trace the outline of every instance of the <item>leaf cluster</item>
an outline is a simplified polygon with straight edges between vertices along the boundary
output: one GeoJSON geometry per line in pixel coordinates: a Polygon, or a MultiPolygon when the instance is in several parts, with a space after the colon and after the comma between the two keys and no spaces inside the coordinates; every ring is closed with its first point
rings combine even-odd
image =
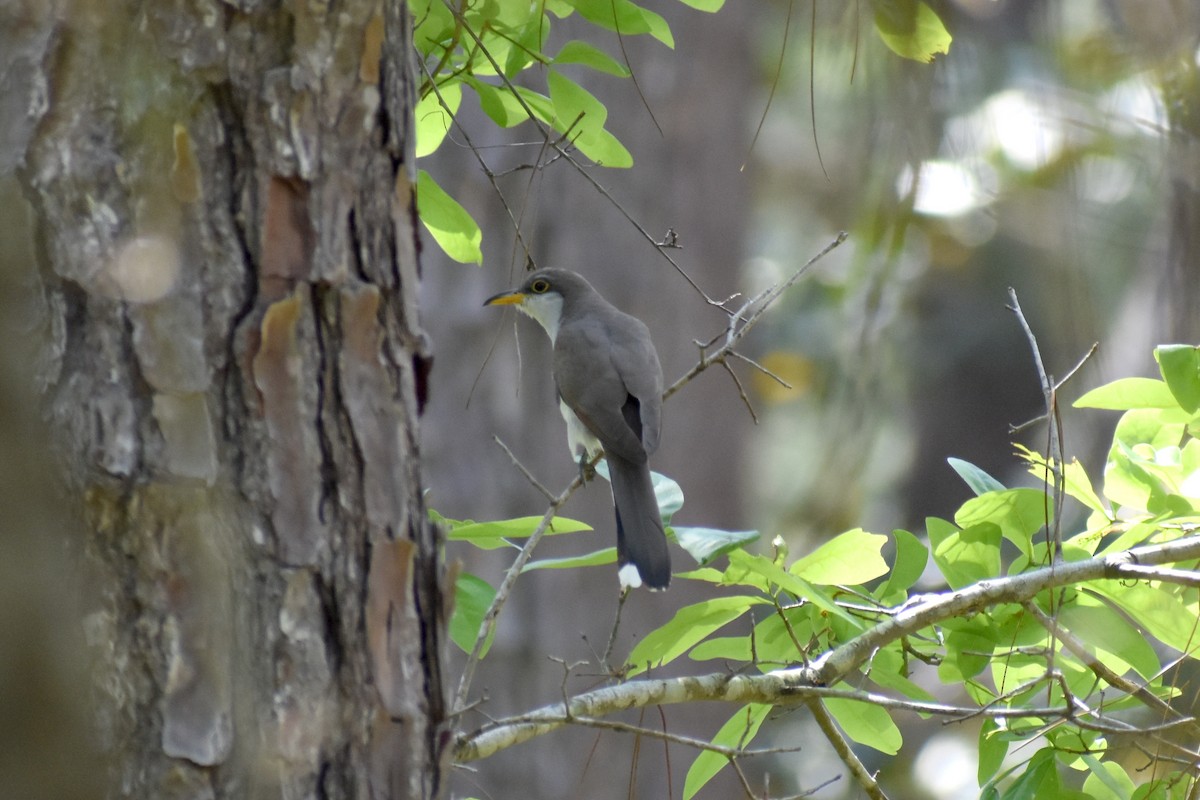
{"type": "MultiPolygon", "coordinates": [[[[1192,346],[1162,346],[1155,351],[1162,379],[1125,378],[1086,393],[1076,407],[1121,410],[1099,492],[1078,461],[1060,465],[1024,448],[1019,454],[1042,485],[1052,485],[1057,471],[1080,525],[1057,547],[1051,534],[1059,511],[1043,488],[1008,487],[965,461],[952,464],[976,494],[949,519],[929,518],[923,532],[896,530],[885,536],[854,528],[795,559],[778,537],[768,555],[741,549],[754,535],[721,534],[697,568],[675,577],[710,584],[711,598],[680,608],[669,622],[644,636],[628,657],[622,680],[680,661],[723,662],[726,670],[775,675],[822,663],[867,641],[871,652],[852,657],[815,702],[836,722],[835,735],[891,756],[905,744],[897,718],[906,714],[980,720],[978,778],[982,798],[1168,798],[1185,797],[1194,778],[1199,727],[1178,703],[1177,668],[1200,648],[1200,576],[1195,562],[1061,584],[1022,597],[1002,590],[1013,578],[1193,536],[1200,519],[1200,351],[1192,346]],[[985,598],[966,614],[939,616],[934,623],[889,637],[878,634],[894,620],[949,597],[971,593],[985,598]],[[963,700],[952,706],[937,702],[948,691],[963,700]],[[1139,773],[1138,761],[1155,769],[1139,773]]],[[[732,759],[728,752],[747,748],[777,704],[756,700],[738,708],[689,767],[683,797],[691,798],[732,759]]],[[[683,500],[675,483],[658,475],[659,500],[667,522],[683,500]]],[[[526,569],[574,566],[610,559],[598,553],[561,563],[531,562],[526,569]]],[[[483,527],[461,525],[450,535],[472,540],[483,527]]]]}

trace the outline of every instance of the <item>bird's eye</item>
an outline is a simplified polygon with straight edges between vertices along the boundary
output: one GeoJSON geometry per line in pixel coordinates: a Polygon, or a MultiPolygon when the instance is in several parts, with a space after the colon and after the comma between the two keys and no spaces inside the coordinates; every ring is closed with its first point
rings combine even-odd
{"type": "Polygon", "coordinates": [[[538,279],[531,284],[530,289],[534,294],[541,294],[547,292],[550,287],[549,281],[542,279],[538,279]]]}

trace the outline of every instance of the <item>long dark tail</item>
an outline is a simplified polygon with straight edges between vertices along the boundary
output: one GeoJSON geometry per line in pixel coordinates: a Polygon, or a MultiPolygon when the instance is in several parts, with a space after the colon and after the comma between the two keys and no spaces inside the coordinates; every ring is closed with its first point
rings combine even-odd
{"type": "Polygon", "coordinates": [[[636,568],[642,582],[652,590],[667,589],[671,577],[669,552],[658,506],[655,497],[648,462],[635,463],[611,455],[607,455],[616,515],[618,561],[620,566],[632,565],[636,568]]]}

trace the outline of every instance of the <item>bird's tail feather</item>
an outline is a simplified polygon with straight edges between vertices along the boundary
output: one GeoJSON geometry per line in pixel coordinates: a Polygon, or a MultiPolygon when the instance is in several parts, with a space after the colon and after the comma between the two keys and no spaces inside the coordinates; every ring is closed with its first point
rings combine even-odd
{"type": "Polygon", "coordinates": [[[607,456],[616,514],[618,559],[624,584],[627,564],[635,567],[642,583],[654,590],[667,589],[671,577],[669,553],[666,538],[647,462],[635,463],[611,455],[607,456]]]}

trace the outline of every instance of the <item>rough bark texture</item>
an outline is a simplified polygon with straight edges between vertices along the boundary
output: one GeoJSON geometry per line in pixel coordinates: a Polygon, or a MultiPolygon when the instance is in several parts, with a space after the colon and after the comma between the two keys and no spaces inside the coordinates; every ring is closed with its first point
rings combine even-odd
{"type": "Polygon", "coordinates": [[[39,368],[48,410],[90,532],[85,550],[98,592],[85,629],[100,655],[93,677],[116,797],[170,798],[264,797],[407,798],[440,796],[445,756],[442,573],[421,493],[416,424],[430,358],[416,314],[417,273],[411,122],[410,20],[404,3],[362,0],[335,3],[280,0],[110,0],[50,4],[32,0],[3,7],[4,27],[19,42],[28,91],[5,92],[6,110],[19,103],[28,126],[6,126],[5,162],[17,165],[35,213],[49,349],[39,368]]]}

